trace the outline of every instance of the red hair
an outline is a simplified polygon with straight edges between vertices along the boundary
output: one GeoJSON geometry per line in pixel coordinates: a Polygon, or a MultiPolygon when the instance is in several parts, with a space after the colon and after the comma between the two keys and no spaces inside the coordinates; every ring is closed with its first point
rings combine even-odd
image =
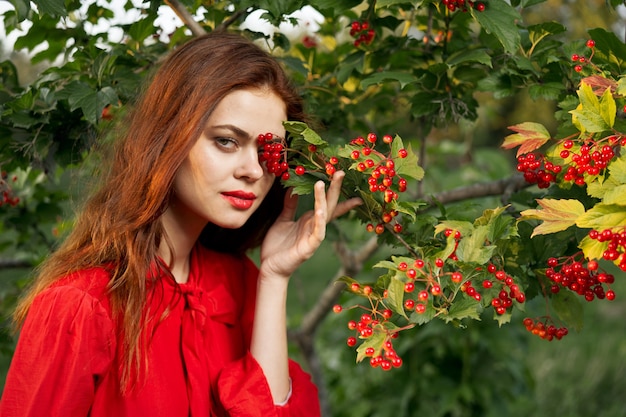
{"type": "MultiPolygon", "coordinates": [[[[42,263],[32,284],[18,304],[14,316],[17,327],[21,326],[35,297],[46,288],[71,272],[94,266],[113,265],[109,285],[110,297],[114,314],[121,324],[120,332],[123,342],[122,388],[133,384],[134,370],[146,365],[143,361],[144,342],[145,306],[149,291],[151,267],[160,263],[157,250],[164,236],[160,218],[168,204],[175,174],[206,126],[207,120],[219,102],[234,89],[268,88],[285,102],[288,119],[305,121],[302,100],[276,59],[242,36],[223,32],[214,32],[191,40],[172,52],[158,70],[126,122],[127,129],[115,146],[100,186],[86,202],[71,232],[59,248],[42,263]]],[[[216,249],[216,235],[220,240],[220,247],[230,251],[244,251],[259,244],[265,233],[282,209],[284,189],[277,180],[272,190],[259,209],[240,230],[221,230],[210,224],[202,233],[201,242],[216,249]]]]}

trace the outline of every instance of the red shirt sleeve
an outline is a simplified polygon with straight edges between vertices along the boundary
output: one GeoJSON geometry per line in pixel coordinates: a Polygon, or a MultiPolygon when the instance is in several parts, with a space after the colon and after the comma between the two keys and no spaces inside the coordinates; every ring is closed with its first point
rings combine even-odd
{"type": "MultiPolygon", "coordinates": [[[[270,389],[261,367],[248,350],[247,354],[242,358],[224,367],[219,376],[218,386],[220,402],[230,417],[316,417],[320,415],[320,407],[317,387],[313,383],[309,374],[304,371],[295,361],[289,360],[289,372],[291,380],[291,395],[287,403],[281,407],[274,404],[270,389]]],[[[244,330],[246,346],[249,350],[254,312],[254,304],[256,296],[258,270],[251,260],[246,258],[244,262],[245,288],[245,298],[241,320],[244,330]]]]}
{"type": "Polygon", "coordinates": [[[109,313],[98,299],[83,289],[67,285],[62,285],[45,290],[34,300],[22,329],[7,378],[0,406],[0,416],[5,417],[61,417],[86,417],[93,402],[95,388],[101,377],[111,366],[116,349],[113,325],[109,313]]]}

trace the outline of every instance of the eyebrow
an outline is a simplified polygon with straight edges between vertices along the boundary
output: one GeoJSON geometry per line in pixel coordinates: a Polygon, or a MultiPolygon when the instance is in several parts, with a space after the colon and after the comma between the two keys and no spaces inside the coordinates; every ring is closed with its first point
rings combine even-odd
{"type": "MultiPolygon", "coordinates": [[[[249,140],[256,140],[256,136],[253,136],[244,130],[234,125],[230,124],[224,124],[222,125],[208,126],[208,128],[213,129],[222,129],[229,130],[236,136],[246,138],[249,140]]],[[[272,133],[275,138],[283,140],[285,139],[282,136],[272,133]]]]}
{"type": "Polygon", "coordinates": [[[241,137],[247,138],[250,140],[254,139],[253,138],[249,133],[242,129],[238,127],[231,124],[223,124],[225,125],[221,125],[209,126],[209,128],[214,129],[223,129],[228,130],[235,134],[236,136],[241,137]]]}

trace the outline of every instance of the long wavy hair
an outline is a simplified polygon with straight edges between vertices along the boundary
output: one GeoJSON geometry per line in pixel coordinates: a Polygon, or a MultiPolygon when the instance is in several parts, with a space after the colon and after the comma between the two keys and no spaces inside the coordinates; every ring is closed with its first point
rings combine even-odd
{"type": "MultiPolygon", "coordinates": [[[[17,330],[22,325],[35,297],[52,284],[73,272],[96,266],[111,265],[108,290],[115,319],[120,323],[119,334],[123,343],[121,363],[121,386],[123,390],[135,383],[136,370],[145,365],[145,345],[142,332],[148,319],[144,314],[151,281],[157,280],[154,265],[161,265],[157,250],[164,236],[161,218],[169,202],[174,176],[205,127],[209,117],[221,100],[235,89],[268,88],[286,103],[288,119],[305,121],[302,100],[277,60],[252,42],[238,34],[214,32],[189,41],[172,52],[159,68],[126,120],[126,130],[115,144],[99,187],[86,201],[70,233],[60,246],[39,267],[34,280],[19,302],[14,315],[17,330]]],[[[223,230],[209,223],[199,239],[206,247],[233,252],[242,252],[259,245],[266,232],[282,209],[285,190],[277,180],[259,208],[242,228],[235,230],[223,230]]]]}

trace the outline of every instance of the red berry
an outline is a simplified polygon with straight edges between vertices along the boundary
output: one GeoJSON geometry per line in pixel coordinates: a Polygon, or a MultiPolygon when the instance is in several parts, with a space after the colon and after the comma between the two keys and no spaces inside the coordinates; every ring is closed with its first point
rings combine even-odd
{"type": "Polygon", "coordinates": [[[586,46],[590,48],[594,48],[595,46],[595,41],[593,39],[589,39],[586,43],[586,46]]]}
{"type": "Polygon", "coordinates": [[[432,286],[431,290],[431,294],[435,296],[440,295],[442,290],[440,285],[436,284],[432,286]]]}
{"type": "Polygon", "coordinates": [[[347,338],[347,345],[351,347],[355,346],[357,342],[357,341],[356,337],[352,336],[347,338]]]}
{"type": "Polygon", "coordinates": [[[393,137],[391,135],[387,134],[383,136],[383,142],[387,144],[391,144],[393,141],[393,137]]]}
{"type": "Polygon", "coordinates": [[[334,313],[340,313],[342,310],[342,306],[338,304],[337,304],[333,306],[333,309],[334,313]]]}
{"type": "Polygon", "coordinates": [[[296,167],[295,170],[296,175],[302,176],[305,172],[305,168],[302,166],[300,165],[296,167]]]}

